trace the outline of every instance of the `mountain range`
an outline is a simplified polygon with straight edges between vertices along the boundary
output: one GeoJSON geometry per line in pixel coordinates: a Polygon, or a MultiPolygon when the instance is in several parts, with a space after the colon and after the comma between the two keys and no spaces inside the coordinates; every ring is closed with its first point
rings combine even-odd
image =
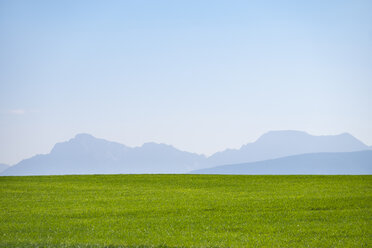
{"type": "Polygon", "coordinates": [[[29,159],[24,160],[1,173],[0,175],[50,175],[73,174],[115,174],[138,173],[183,173],[195,169],[201,168],[201,164],[206,160],[205,156],[182,151],[178,150],[171,146],[162,144],[150,143],[146,143],[140,147],[133,148],[114,142],[107,141],[103,139],[98,139],[88,134],[79,134],[67,142],[57,143],[49,154],[43,155],[37,155],[29,159]]]}
{"type": "MultiPolygon", "coordinates": [[[[129,147],[119,143],[96,138],[88,134],[79,134],[68,141],[56,144],[49,154],[39,155],[23,160],[17,164],[4,170],[0,175],[52,175],[75,174],[102,174],[159,173],[187,173],[192,171],[224,165],[238,164],[269,160],[296,155],[322,153],[317,156],[330,156],[323,153],[336,153],[332,156],[343,156],[342,153],[346,153],[371,149],[351,135],[346,133],[338,135],[316,136],[299,131],[272,131],[263,135],[255,142],[244,145],[239,149],[230,149],[216,153],[209,157],[179,150],[169,145],[153,143],[146,143],[139,147],[129,147]]],[[[306,156],[303,158],[313,162],[313,157],[306,156]]],[[[296,170],[286,172],[294,175],[296,170]]],[[[326,160],[331,162],[336,160],[326,160]]],[[[359,154],[355,156],[363,156],[359,154]]]]}
{"type": "Polygon", "coordinates": [[[192,171],[191,174],[216,174],[259,175],[290,175],[288,174],[304,175],[368,175],[372,174],[372,150],[366,150],[365,151],[334,153],[323,153],[303,154],[274,159],[248,163],[230,165],[226,165],[210,168],[192,171]]]}
{"type": "Polygon", "coordinates": [[[319,136],[309,135],[308,133],[300,131],[271,131],[264,134],[255,142],[246,144],[239,149],[231,149],[216,153],[209,158],[208,161],[211,166],[242,163],[259,161],[277,158],[299,154],[327,152],[350,152],[370,149],[369,147],[351,135],[347,133],[336,135],[319,136]]]}

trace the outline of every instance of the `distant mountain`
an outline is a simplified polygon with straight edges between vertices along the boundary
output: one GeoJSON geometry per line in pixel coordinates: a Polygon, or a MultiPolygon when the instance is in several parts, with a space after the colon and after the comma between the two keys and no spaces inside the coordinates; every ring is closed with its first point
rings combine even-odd
{"type": "Polygon", "coordinates": [[[0,173],[5,170],[9,168],[9,165],[4,164],[0,164],[0,173]]]}
{"type": "Polygon", "coordinates": [[[234,164],[259,161],[277,158],[299,154],[326,152],[348,152],[365,150],[369,149],[369,147],[348,133],[344,133],[339,135],[319,136],[314,136],[301,131],[272,131],[262,135],[257,141],[245,145],[238,149],[231,149],[216,153],[208,158],[208,167],[227,164],[234,164]]]}
{"type": "Polygon", "coordinates": [[[300,154],[326,152],[350,152],[370,149],[364,144],[349,134],[343,134],[331,136],[315,136],[299,131],[272,131],[261,136],[256,142],[247,144],[236,150],[228,150],[216,153],[208,158],[204,156],[179,150],[169,145],[153,143],[146,143],[140,147],[128,147],[118,143],[96,138],[88,134],[79,134],[69,141],[56,144],[49,154],[35,156],[24,160],[0,173],[0,175],[50,175],[73,174],[102,174],[147,173],[185,173],[194,170],[228,164],[235,164],[259,161],[300,154]]]}
{"type": "Polygon", "coordinates": [[[191,174],[238,174],[261,175],[287,175],[302,174],[325,175],[341,175],[345,174],[350,175],[372,175],[372,151],[366,149],[366,151],[335,153],[320,153],[296,155],[287,157],[263,161],[239,164],[218,166],[211,168],[192,171],[191,174]]]}
{"type": "Polygon", "coordinates": [[[118,143],[106,141],[107,140],[99,139],[87,134],[79,134],[69,141],[61,143],[57,143],[49,154],[43,155],[37,155],[29,159],[24,160],[2,172],[0,175],[50,175],[73,174],[111,174],[134,173],[184,173],[196,168],[203,168],[201,165],[205,163],[205,156],[195,154],[178,150],[171,146],[162,144],[151,143],[147,143],[140,147],[131,148],[118,143]]]}

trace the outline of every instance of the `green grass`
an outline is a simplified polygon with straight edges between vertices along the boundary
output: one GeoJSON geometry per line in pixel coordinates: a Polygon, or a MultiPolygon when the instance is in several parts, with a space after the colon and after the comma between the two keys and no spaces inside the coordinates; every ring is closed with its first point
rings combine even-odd
{"type": "Polygon", "coordinates": [[[0,247],[190,247],[372,247],[372,176],[222,176],[200,175],[99,175],[91,176],[0,177],[0,247]]]}

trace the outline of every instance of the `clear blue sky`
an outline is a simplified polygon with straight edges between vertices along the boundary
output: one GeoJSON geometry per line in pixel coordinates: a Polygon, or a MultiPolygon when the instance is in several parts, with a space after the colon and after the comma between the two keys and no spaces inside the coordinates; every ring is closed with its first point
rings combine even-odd
{"type": "Polygon", "coordinates": [[[372,1],[349,0],[289,1],[139,1],[28,1],[0,0],[0,163],[12,164],[38,153],[48,153],[55,143],[66,140],[81,132],[133,146],[150,141],[166,143],[187,151],[208,154],[227,148],[237,148],[256,139],[263,133],[270,130],[290,129],[301,130],[318,135],[348,132],[372,146],[372,1]]]}

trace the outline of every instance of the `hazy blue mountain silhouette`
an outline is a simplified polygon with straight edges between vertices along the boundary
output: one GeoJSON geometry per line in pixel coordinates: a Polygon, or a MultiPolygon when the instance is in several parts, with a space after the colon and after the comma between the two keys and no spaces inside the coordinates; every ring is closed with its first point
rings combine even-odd
{"type": "Polygon", "coordinates": [[[4,164],[0,164],[0,173],[5,170],[9,168],[9,165],[4,164]]]}
{"type": "Polygon", "coordinates": [[[330,136],[314,136],[298,131],[272,131],[261,136],[256,142],[247,144],[236,150],[228,150],[216,153],[207,159],[205,156],[178,150],[170,145],[147,143],[139,147],[128,147],[118,143],[96,138],[88,134],[79,134],[69,141],[56,144],[49,154],[35,156],[24,160],[0,173],[0,175],[50,175],[73,174],[110,174],[133,173],[184,173],[194,170],[228,164],[234,164],[252,162],[308,153],[331,152],[350,152],[370,149],[364,144],[349,134],[345,134],[330,136]]]}
{"type": "Polygon", "coordinates": [[[234,164],[258,161],[277,158],[299,154],[326,152],[348,152],[365,150],[369,147],[348,133],[344,133],[339,135],[317,136],[310,135],[305,132],[299,131],[271,131],[261,136],[257,141],[245,145],[238,149],[231,149],[216,153],[208,158],[208,166],[214,166],[228,164],[234,164]]]}
{"type": "Polygon", "coordinates": [[[293,174],[326,175],[368,175],[372,174],[372,151],[366,149],[366,151],[334,153],[324,153],[304,154],[263,161],[239,164],[218,166],[216,167],[192,171],[191,174],[233,174],[266,175],[289,175],[293,174]]]}
{"type": "Polygon", "coordinates": [[[168,145],[152,143],[147,143],[140,147],[131,148],[121,144],[107,141],[103,139],[99,139],[87,134],[79,134],[69,141],[61,143],[57,143],[49,154],[43,155],[37,155],[29,159],[24,160],[4,171],[1,175],[50,175],[73,174],[110,174],[133,173],[184,173],[193,169],[202,168],[201,164],[205,163],[205,156],[177,150],[173,147],[168,145]]]}

